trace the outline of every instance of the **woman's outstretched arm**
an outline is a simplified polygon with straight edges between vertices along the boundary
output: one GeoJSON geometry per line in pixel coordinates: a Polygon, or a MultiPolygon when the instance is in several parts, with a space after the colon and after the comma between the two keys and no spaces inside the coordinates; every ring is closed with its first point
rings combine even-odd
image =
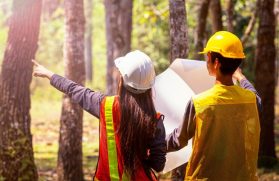
{"type": "Polygon", "coordinates": [[[100,106],[101,102],[105,96],[103,93],[93,91],[78,84],[68,79],[58,75],[54,73],[38,63],[34,60],[32,60],[34,64],[34,68],[33,75],[36,77],[40,77],[49,79],[51,85],[60,91],[68,95],[74,102],[79,104],[83,109],[87,111],[91,114],[98,118],[100,117],[100,106]]]}

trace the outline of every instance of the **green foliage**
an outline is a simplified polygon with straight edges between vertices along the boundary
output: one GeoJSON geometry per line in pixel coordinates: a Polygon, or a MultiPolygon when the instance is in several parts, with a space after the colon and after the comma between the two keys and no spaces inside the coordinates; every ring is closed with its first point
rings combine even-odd
{"type": "Polygon", "coordinates": [[[143,51],[149,55],[154,62],[157,74],[166,69],[169,64],[169,56],[168,58],[170,41],[169,35],[168,24],[169,11],[168,13],[168,1],[156,0],[149,1],[145,1],[141,0],[142,1],[135,1],[133,12],[134,16],[133,17],[133,29],[132,38],[133,36],[132,43],[132,49],[139,49],[143,51]]]}
{"type": "Polygon", "coordinates": [[[255,60],[254,62],[255,49],[253,47],[249,46],[247,46],[244,50],[246,54],[246,58],[245,59],[241,65],[240,67],[242,68],[243,73],[247,78],[247,79],[253,83],[255,82],[255,60]]]}
{"type": "MultiPolygon", "coordinates": [[[[241,38],[244,34],[256,7],[256,0],[251,0],[253,1],[238,1],[235,5],[235,32],[234,32],[237,36],[241,38]]],[[[244,50],[246,57],[244,61],[241,66],[241,69],[242,67],[244,73],[250,81],[254,83],[255,77],[255,60],[254,62],[255,56],[256,41],[257,23],[254,28],[254,31],[252,31],[248,41],[247,42],[244,46],[244,50]]]]}
{"type": "Polygon", "coordinates": [[[106,77],[106,63],[107,59],[106,54],[106,41],[105,34],[106,36],[105,25],[105,14],[103,0],[94,0],[93,15],[92,20],[93,18],[93,35],[92,39],[93,45],[93,82],[88,85],[95,90],[100,90],[104,91],[105,89],[106,81],[105,83],[106,77]]]}
{"type": "MultiPolygon", "coordinates": [[[[2,14],[5,12],[1,11],[0,12],[0,65],[1,67],[3,56],[4,56],[4,52],[6,47],[6,43],[8,34],[8,27],[6,25],[6,20],[7,22],[6,15],[2,14]]],[[[1,73],[1,69],[0,71],[1,73]]]]}
{"type": "Polygon", "coordinates": [[[64,12],[62,8],[58,8],[53,14],[51,19],[46,20],[41,22],[40,34],[39,41],[39,47],[36,55],[36,59],[46,67],[50,67],[53,71],[58,73],[60,74],[62,73],[64,68],[63,65],[63,55],[64,33],[64,22],[63,20],[64,12]]]}

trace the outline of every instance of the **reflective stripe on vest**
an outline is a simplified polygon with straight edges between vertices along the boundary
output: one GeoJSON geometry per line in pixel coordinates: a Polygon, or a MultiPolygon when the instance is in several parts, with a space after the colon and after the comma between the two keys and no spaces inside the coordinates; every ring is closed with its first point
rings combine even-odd
{"type": "Polygon", "coordinates": [[[105,106],[105,117],[106,123],[107,139],[108,157],[109,161],[109,165],[110,177],[112,181],[120,180],[118,169],[117,153],[116,146],[114,130],[113,115],[113,109],[114,97],[106,97],[105,106]]]}

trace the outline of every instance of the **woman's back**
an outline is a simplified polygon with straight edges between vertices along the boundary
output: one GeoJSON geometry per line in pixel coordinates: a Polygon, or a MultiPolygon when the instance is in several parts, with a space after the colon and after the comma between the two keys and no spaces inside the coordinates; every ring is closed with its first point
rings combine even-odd
{"type": "MultiPolygon", "coordinates": [[[[114,96],[112,97],[106,97],[102,102],[100,113],[100,150],[99,148],[100,155],[97,169],[95,177],[99,180],[125,180],[125,178],[129,180],[131,175],[127,171],[124,167],[124,160],[128,158],[135,161],[137,159],[138,159],[136,167],[133,172],[134,180],[154,180],[155,178],[151,170],[152,166],[147,163],[150,161],[147,154],[148,150],[152,152],[155,150],[146,149],[142,152],[146,152],[146,158],[141,160],[139,159],[137,155],[129,153],[125,154],[121,151],[123,146],[121,143],[121,132],[119,129],[120,125],[121,115],[120,110],[121,110],[118,96],[114,96]],[[133,155],[133,158],[128,156],[133,155]]],[[[129,147],[129,148],[125,150],[132,150],[136,148],[129,147]]],[[[141,139],[140,135],[134,140],[141,139]]],[[[147,141],[151,144],[148,145],[152,145],[152,140],[147,141]]],[[[160,120],[152,120],[157,123],[160,120]]],[[[164,159],[161,159],[163,163],[164,163],[164,159]]],[[[153,156],[153,153],[150,153],[153,156]]]]}

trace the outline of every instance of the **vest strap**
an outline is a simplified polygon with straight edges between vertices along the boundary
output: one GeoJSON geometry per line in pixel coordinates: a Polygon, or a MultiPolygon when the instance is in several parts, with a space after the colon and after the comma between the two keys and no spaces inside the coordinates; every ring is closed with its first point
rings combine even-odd
{"type": "Polygon", "coordinates": [[[107,134],[107,145],[108,151],[109,165],[110,177],[112,181],[116,181],[120,180],[118,169],[117,151],[116,147],[115,136],[114,126],[113,119],[113,110],[114,96],[110,97],[106,97],[105,104],[105,118],[107,134]]]}

